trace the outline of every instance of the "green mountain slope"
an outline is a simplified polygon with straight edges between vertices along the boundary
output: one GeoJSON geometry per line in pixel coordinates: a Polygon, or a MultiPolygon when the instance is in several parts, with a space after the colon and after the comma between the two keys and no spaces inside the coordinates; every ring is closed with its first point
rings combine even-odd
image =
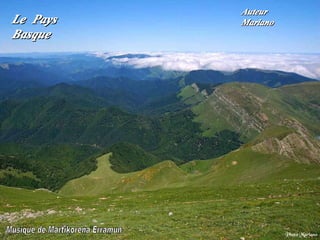
{"type": "Polygon", "coordinates": [[[34,191],[0,186],[0,228],[5,229],[9,226],[37,227],[41,226],[47,229],[52,226],[86,227],[90,228],[91,233],[70,234],[60,233],[22,235],[18,234],[6,234],[3,229],[0,233],[0,237],[4,239],[63,239],[67,238],[76,239],[100,239],[105,238],[120,239],[225,239],[285,239],[285,234],[284,230],[292,233],[308,231],[316,234],[320,217],[318,213],[319,191],[319,179],[297,179],[292,180],[256,184],[244,184],[201,187],[187,187],[152,191],[120,193],[85,196],[69,196],[40,191],[34,191]],[[94,226],[101,227],[122,227],[122,233],[107,234],[97,234],[92,232],[94,226]]]}
{"type": "Polygon", "coordinates": [[[182,186],[187,174],[180,169],[171,161],[164,161],[153,166],[137,172],[122,174],[117,173],[112,170],[110,161],[111,153],[100,156],[97,160],[98,162],[98,169],[88,175],[69,181],[59,192],[60,194],[67,195],[84,195],[88,196],[93,195],[98,195],[115,192],[127,192],[147,190],[153,190],[176,186],[182,186]]]}
{"type": "Polygon", "coordinates": [[[77,150],[81,157],[76,161],[85,163],[90,156],[109,148],[116,144],[111,151],[114,151],[113,168],[119,172],[128,172],[137,171],[169,158],[178,165],[196,159],[206,159],[218,157],[238,148],[244,142],[254,152],[264,154],[275,154],[302,163],[320,163],[320,144],[318,138],[320,132],[319,107],[319,82],[311,82],[277,88],[269,88],[258,84],[238,83],[230,83],[221,85],[193,84],[182,89],[177,98],[183,107],[176,111],[154,116],[140,115],[126,112],[114,107],[105,107],[105,102],[89,90],[79,87],[61,84],[50,88],[47,96],[38,96],[30,99],[18,100],[8,100],[0,103],[0,148],[5,149],[6,144],[10,142],[24,150],[16,156],[15,150],[1,152],[1,182],[13,186],[35,187],[40,186],[56,189],[70,179],[92,171],[94,167],[91,161],[87,169],[83,164],[77,174],[76,170],[80,165],[71,169],[77,150]],[[37,157],[36,149],[59,148],[62,144],[68,146],[56,152],[48,151],[48,168],[46,159],[37,157]],[[62,168],[57,167],[62,163],[57,159],[65,150],[68,155],[68,148],[75,152],[62,168]],[[60,170],[57,176],[42,174],[56,168],[60,170]],[[82,155],[81,147],[90,149],[87,154],[82,155]],[[15,162],[10,160],[11,155],[20,160],[15,162]],[[37,163],[41,166],[38,171],[34,168],[37,163]]]}
{"type": "Polygon", "coordinates": [[[105,192],[111,192],[113,188],[117,185],[117,183],[121,178],[121,174],[115,172],[111,169],[111,165],[109,161],[110,154],[108,155],[103,155],[97,159],[97,170],[93,171],[88,175],[83,176],[77,179],[72,180],[65,185],[59,192],[62,194],[81,195],[87,195],[94,194],[96,195],[105,192]]]}
{"type": "MultiPolygon", "coordinates": [[[[193,148],[197,146],[194,155],[200,154],[197,158],[206,158],[226,153],[226,150],[235,149],[240,144],[235,133],[229,147],[224,138],[220,138],[227,132],[221,131],[218,136],[204,137],[198,123],[193,122],[194,115],[185,104],[179,111],[158,116],[148,116],[130,113],[115,107],[109,107],[101,98],[94,95],[90,90],[79,87],[61,84],[50,88],[46,94],[28,99],[20,100],[9,100],[0,103],[0,143],[10,142],[39,145],[48,144],[77,144],[98,146],[102,148],[107,147],[119,142],[127,142],[135,144],[165,158],[189,159],[195,156],[189,156],[190,152],[184,152],[188,148],[193,148]],[[181,141],[185,142],[185,149],[176,150],[181,141]],[[209,144],[216,145],[216,153],[210,149],[209,144]],[[220,146],[224,149],[219,150],[220,146]]],[[[226,138],[234,133],[228,132],[226,138]]]]}
{"type": "Polygon", "coordinates": [[[210,137],[203,136],[199,124],[193,121],[194,115],[186,105],[179,111],[158,116],[146,116],[126,112],[118,108],[105,106],[105,102],[100,97],[96,97],[90,90],[79,87],[61,84],[45,90],[47,94],[42,93],[38,96],[29,99],[9,100],[0,103],[0,147],[2,178],[1,183],[12,186],[39,187],[46,187],[52,189],[56,189],[70,179],[91,171],[94,168],[91,161],[86,170],[80,161],[86,162],[87,158],[118,143],[112,150],[116,149],[114,156],[131,156],[129,165],[127,164],[128,158],[119,158],[113,161],[113,168],[120,172],[128,172],[140,170],[165,159],[171,159],[178,164],[194,159],[204,159],[219,156],[239,147],[241,143],[238,134],[231,131],[222,131],[210,137]],[[38,153],[49,149],[47,159],[42,155],[38,158],[38,153]],[[75,156],[82,156],[84,148],[88,148],[88,152],[75,162],[75,156]],[[69,153],[69,148],[75,154],[62,163],[61,159],[66,159],[69,153]],[[20,161],[11,161],[10,156],[13,156],[20,161]],[[7,152],[6,148],[9,143],[13,146],[7,152]],[[49,172],[58,172],[55,174],[43,174],[49,172]],[[128,142],[131,147],[121,143],[128,142]],[[34,168],[38,163],[39,169],[34,168]],[[80,164],[73,167],[72,164],[80,164]],[[57,149],[55,153],[52,149],[57,149]],[[142,160],[141,155],[145,155],[142,160]]]}
{"type": "Polygon", "coordinates": [[[0,144],[0,184],[10,186],[14,186],[30,188],[48,188],[52,190],[57,190],[66,182],[71,179],[79,177],[90,172],[96,168],[96,161],[94,156],[98,152],[96,148],[90,146],[70,145],[56,145],[36,146],[9,143],[5,144],[0,144]]]}
{"type": "Polygon", "coordinates": [[[274,125],[287,126],[286,120],[295,119],[305,126],[313,134],[319,134],[320,130],[319,124],[319,101],[316,92],[320,90],[320,82],[313,82],[283,87],[274,89],[255,84],[234,83],[226,84],[217,87],[212,94],[208,96],[206,100],[193,107],[193,112],[197,115],[196,121],[201,123],[205,135],[209,136],[223,129],[227,129],[234,130],[240,133],[243,139],[251,139],[256,136],[265,129],[274,125]],[[293,94],[301,88],[305,89],[305,94],[293,94]]]}
{"type": "Polygon", "coordinates": [[[93,172],[80,178],[69,181],[58,193],[65,195],[83,195],[87,196],[98,195],[109,193],[154,190],[169,188],[191,187],[193,188],[227,186],[233,186],[241,184],[268,184],[286,181],[295,181],[314,180],[320,178],[320,169],[319,165],[314,163],[310,164],[298,163],[289,158],[276,154],[268,154],[256,152],[250,147],[246,147],[239,150],[234,151],[220,158],[208,160],[195,160],[182,165],[179,167],[171,161],[164,161],[146,169],[135,172],[119,174],[112,170],[110,162],[111,153],[103,155],[97,159],[98,163],[98,168],[93,172]]]}
{"type": "Polygon", "coordinates": [[[107,152],[111,152],[113,153],[110,158],[111,168],[115,171],[119,173],[123,173],[141,170],[145,168],[154,165],[162,160],[156,156],[152,154],[147,152],[140,147],[129,143],[125,143],[121,142],[113,145],[107,149],[107,152]]]}
{"type": "Polygon", "coordinates": [[[145,106],[147,106],[151,103],[165,97],[172,96],[172,94],[176,94],[180,88],[178,84],[179,78],[166,79],[164,80],[157,78],[151,80],[145,81],[139,81],[128,78],[120,77],[116,78],[104,77],[98,77],[90,79],[81,81],[74,82],[74,84],[85,87],[92,90],[99,96],[103,98],[107,101],[112,105],[116,106],[132,111],[137,112],[146,111],[145,106]]]}
{"type": "MultiPolygon", "coordinates": [[[[292,181],[304,179],[317,179],[320,175],[320,168],[318,164],[306,164],[294,162],[293,160],[277,154],[265,154],[256,152],[249,148],[235,151],[215,160],[207,171],[202,176],[197,178],[191,185],[193,186],[210,185],[218,186],[223,185],[252,184],[257,183],[270,183],[280,181],[292,181]]],[[[183,168],[188,168],[191,163],[187,163],[183,168]]]]}
{"type": "MultiPolygon", "coordinates": [[[[148,177],[148,186],[158,186],[156,188],[186,186],[191,187],[230,185],[261,183],[268,183],[282,181],[291,181],[307,179],[316,179],[320,176],[319,159],[320,144],[315,137],[318,128],[310,125],[312,123],[317,124],[319,120],[314,112],[318,111],[319,102],[317,91],[319,82],[288,86],[276,89],[271,89],[260,85],[233,83],[216,87],[211,95],[207,95],[195,85],[186,87],[181,93],[181,100],[192,106],[195,113],[201,106],[204,112],[199,112],[198,119],[202,117],[208,125],[222,129],[229,128],[242,134],[247,141],[244,146],[219,158],[210,160],[198,160],[189,162],[180,166],[184,173],[183,175],[176,173],[177,179],[170,175],[170,171],[176,171],[176,166],[171,164],[168,173],[162,173],[166,180],[166,184],[157,185],[157,177],[148,177]],[[218,116],[225,125],[211,124],[218,116]]],[[[147,190],[148,187],[140,183],[145,181],[146,175],[158,168],[162,169],[160,164],[141,171],[122,176],[122,183],[118,182],[113,189],[117,191],[126,191],[147,190]],[[120,187],[123,182],[124,186],[120,187]]]]}

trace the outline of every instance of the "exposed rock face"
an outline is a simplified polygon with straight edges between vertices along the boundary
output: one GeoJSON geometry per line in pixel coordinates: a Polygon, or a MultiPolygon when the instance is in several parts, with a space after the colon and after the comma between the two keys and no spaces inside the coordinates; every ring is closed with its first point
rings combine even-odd
{"type": "MultiPolygon", "coordinates": [[[[213,92],[203,101],[198,106],[194,107],[194,112],[200,116],[195,120],[201,123],[203,128],[210,134],[221,131],[226,128],[239,133],[242,138],[249,143],[254,145],[251,149],[268,154],[278,154],[294,160],[298,162],[309,163],[320,163],[320,140],[312,134],[319,134],[320,130],[318,127],[320,114],[318,106],[319,100],[318,96],[319,84],[295,86],[288,87],[280,89],[273,89],[255,84],[230,83],[217,86],[213,92]],[[281,132],[283,129],[287,129],[288,131],[281,132]],[[279,132],[276,130],[279,126],[279,132]],[[302,88],[303,92],[299,93],[302,88]]],[[[196,92],[196,86],[193,86],[196,92]]]]}
{"type": "Polygon", "coordinates": [[[222,116],[226,122],[230,125],[232,129],[238,132],[247,137],[248,133],[253,131],[259,133],[263,131],[269,124],[269,116],[264,110],[266,100],[259,97],[253,94],[250,89],[247,89],[246,86],[229,85],[227,86],[223,86],[216,88],[212,94],[209,97],[207,101],[208,106],[217,115],[222,116]]]}
{"type": "Polygon", "coordinates": [[[196,83],[193,83],[191,86],[195,91],[197,94],[200,90],[196,83]]]}
{"type": "Polygon", "coordinates": [[[276,153],[295,160],[295,161],[305,163],[320,163],[320,142],[316,140],[311,136],[306,128],[296,120],[288,119],[283,123],[287,126],[293,128],[296,132],[289,134],[281,139],[274,137],[269,138],[253,146],[252,149],[259,152],[266,153],[276,153]]]}

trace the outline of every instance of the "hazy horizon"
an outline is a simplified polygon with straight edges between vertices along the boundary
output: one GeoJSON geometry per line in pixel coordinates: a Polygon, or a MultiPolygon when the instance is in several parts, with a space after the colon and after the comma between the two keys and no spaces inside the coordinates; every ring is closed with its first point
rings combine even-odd
{"type": "Polygon", "coordinates": [[[65,52],[37,53],[22,53],[0,54],[0,57],[42,58],[48,58],[72,54],[87,54],[101,58],[107,63],[117,66],[123,66],[137,68],[159,67],[164,70],[173,71],[181,71],[186,72],[194,70],[214,70],[228,72],[232,72],[241,69],[251,68],[265,70],[274,70],[288,72],[293,72],[314,79],[320,80],[320,54],[302,54],[280,53],[245,53],[201,52],[128,52],[119,51],[117,52],[103,52],[65,52]]]}

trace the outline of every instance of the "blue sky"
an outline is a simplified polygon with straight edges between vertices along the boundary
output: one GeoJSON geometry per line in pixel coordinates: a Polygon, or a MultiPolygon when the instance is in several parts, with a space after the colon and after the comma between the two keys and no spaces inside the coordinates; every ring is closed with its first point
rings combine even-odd
{"type": "Polygon", "coordinates": [[[291,0],[287,1],[273,0],[165,0],[157,1],[143,0],[11,0],[1,4],[0,15],[0,53],[17,52],[87,51],[126,51],[130,52],[149,51],[207,52],[261,52],[274,53],[278,52],[297,53],[320,53],[320,18],[318,13],[320,6],[320,0],[291,0]],[[253,9],[266,9],[270,12],[264,17],[252,17],[254,19],[273,20],[277,22],[274,27],[240,27],[243,19],[248,17],[241,16],[241,12],[246,8],[253,9]],[[54,32],[51,40],[40,40],[35,43],[29,40],[11,40],[16,28],[25,31],[35,31],[54,32]],[[59,17],[58,24],[46,27],[31,24],[36,14],[41,14],[47,17],[59,17]],[[12,25],[11,23],[17,13],[29,18],[25,25],[12,25]]]}

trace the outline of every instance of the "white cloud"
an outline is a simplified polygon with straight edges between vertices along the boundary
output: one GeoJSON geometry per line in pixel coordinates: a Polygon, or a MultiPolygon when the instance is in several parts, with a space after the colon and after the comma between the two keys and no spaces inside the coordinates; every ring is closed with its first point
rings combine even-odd
{"type": "Polygon", "coordinates": [[[153,67],[157,66],[161,67],[165,70],[170,70],[187,71],[203,69],[208,69],[224,71],[233,71],[245,68],[256,68],[268,70],[279,70],[289,72],[294,72],[308,77],[315,78],[320,80],[320,54],[256,54],[234,53],[143,53],[150,55],[150,57],[140,58],[135,57],[127,58],[129,57],[107,59],[109,56],[119,56],[125,54],[124,52],[119,52],[117,53],[97,53],[96,56],[103,57],[108,61],[110,61],[114,64],[119,65],[128,65],[136,68],[153,67]]]}

